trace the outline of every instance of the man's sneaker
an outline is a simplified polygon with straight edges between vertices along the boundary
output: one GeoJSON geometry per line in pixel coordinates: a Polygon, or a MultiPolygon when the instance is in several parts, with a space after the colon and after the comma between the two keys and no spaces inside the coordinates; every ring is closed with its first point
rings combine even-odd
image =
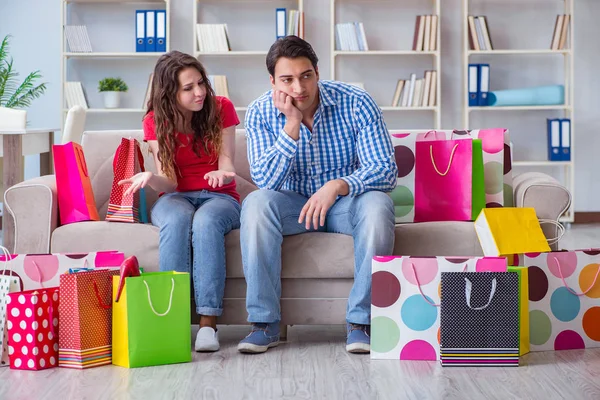
{"type": "Polygon", "coordinates": [[[348,323],[347,326],[347,341],[346,350],[351,353],[370,353],[370,325],[363,325],[348,323]]]}
{"type": "Polygon", "coordinates": [[[219,344],[218,333],[211,327],[201,327],[198,332],[195,343],[195,351],[200,352],[213,352],[219,350],[219,344]]]}
{"type": "Polygon", "coordinates": [[[238,345],[238,351],[245,353],[265,353],[270,347],[274,347],[279,344],[280,336],[279,322],[267,324],[265,323],[254,323],[252,326],[252,330],[238,345]]]}

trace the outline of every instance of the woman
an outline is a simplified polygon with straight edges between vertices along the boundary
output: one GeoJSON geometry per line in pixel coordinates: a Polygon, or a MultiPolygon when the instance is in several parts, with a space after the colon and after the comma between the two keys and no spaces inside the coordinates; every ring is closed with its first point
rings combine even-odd
{"type": "Polygon", "coordinates": [[[240,226],[240,204],[235,182],[234,153],[235,127],[239,122],[234,106],[227,98],[216,96],[199,61],[192,56],[173,50],[159,58],[154,71],[151,96],[143,122],[144,140],[148,142],[158,173],[142,172],[118,184],[132,184],[126,192],[134,192],[148,185],[158,192],[164,192],[151,210],[151,222],[160,228],[159,253],[159,266],[161,271],[192,272],[197,312],[200,316],[200,325],[195,344],[195,351],[218,351],[219,344],[215,318],[221,315],[225,281],[225,235],[240,226]]]}

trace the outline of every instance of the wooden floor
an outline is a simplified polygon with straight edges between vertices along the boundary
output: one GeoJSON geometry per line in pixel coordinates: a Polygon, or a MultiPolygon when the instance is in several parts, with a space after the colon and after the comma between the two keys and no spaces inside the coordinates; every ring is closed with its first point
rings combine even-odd
{"type": "MultiPolygon", "coordinates": [[[[0,399],[205,399],[439,399],[594,399],[600,399],[600,349],[536,353],[531,353],[523,357],[519,368],[443,368],[436,362],[410,362],[371,360],[368,355],[351,355],[345,352],[343,326],[295,326],[290,328],[288,341],[262,355],[244,355],[237,352],[236,344],[248,331],[248,327],[224,326],[220,328],[222,350],[212,354],[194,354],[192,363],[130,370],[118,367],[108,366],[82,371],[57,368],[38,372],[16,371],[5,368],[0,368],[0,399]]],[[[579,248],[600,247],[600,226],[574,226],[560,243],[562,248],[579,248]]]]}

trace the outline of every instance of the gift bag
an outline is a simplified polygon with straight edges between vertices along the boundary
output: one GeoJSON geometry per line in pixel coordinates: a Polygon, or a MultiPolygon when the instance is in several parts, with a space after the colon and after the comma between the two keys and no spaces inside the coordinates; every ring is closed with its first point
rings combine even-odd
{"type": "Polygon", "coordinates": [[[53,145],[53,153],[60,221],[62,225],[82,221],[92,220],[96,221],[100,220],[95,201],[91,183],[88,172],[82,147],[78,144],[73,142],[59,145],[53,145]]]}
{"type": "MultiPolygon", "coordinates": [[[[516,254],[535,252],[551,252],[550,246],[540,226],[540,222],[545,222],[557,224],[564,234],[564,227],[552,220],[538,220],[534,208],[498,208],[484,209],[475,222],[475,229],[484,254],[488,256],[509,256],[516,254]]],[[[553,240],[559,241],[560,237],[553,240]]]]}
{"type": "Polygon", "coordinates": [[[395,188],[390,194],[395,205],[396,223],[414,222],[415,165],[415,145],[417,141],[428,140],[465,140],[480,139],[482,143],[482,151],[485,185],[486,207],[513,206],[512,168],[511,157],[510,137],[508,129],[497,129],[425,131],[419,130],[391,132],[391,136],[398,172],[397,184],[395,188]]]}
{"type": "MultiPolygon", "coordinates": [[[[100,252],[80,253],[27,254],[10,255],[7,267],[10,271],[11,275],[16,277],[20,283],[21,290],[29,290],[52,287],[58,287],[60,283],[60,275],[67,272],[73,268],[82,268],[86,267],[97,268],[118,268],[124,260],[124,253],[116,251],[98,251],[100,252]]],[[[4,255],[0,255],[0,262],[4,261],[8,258],[4,255]]]]}
{"type": "Polygon", "coordinates": [[[97,270],[93,271],[60,275],[59,336],[59,343],[58,358],[60,367],[82,369],[111,364],[112,360],[112,276],[119,276],[119,270],[97,270]]]}
{"type": "Polygon", "coordinates": [[[9,296],[8,317],[9,351],[10,369],[39,370],[56,367],[58,363],[59,300],[59,287],[11,293],[9,296]]]}
{"type": "Polygon", "coordinates": [[[546,253],[537,253],[520,255],[520,264],[528,267],[529,287],[530,351],[541,351],[577,349],[600,347],[600,249],[565,251],[546,253]]]}
{"type": "Polygon", "coordinates": [[[517,273],[511,272],[494,273],[444,272],[441,276],[441,292],[440,325],[441,334],[440,357],[442,366],[519,366],[519,282],[517,273]]]}
{"type": "Polygon", "coordinates": [[[113,167],[114,177],[106,217],[106,221],[133,222],[148,223],[146,204],[146,198],[144,188],[140,188],[136,193],[132,193],[125,196],[124,194],[131,184],[118,185],[119,181],[130,178],[136,174],[145,171],[143,156],[139,144],[136,139],[130,138],[122,138],[121,143],[116,150],[113,162],[113,167]]]}
{"type": "Polygon", "coordinates": [[[529,289],[528,268],[519,266],[509,266],[507,270],[509,272],[516,272],[519,280],[519,324],[520,332],[519,351],[519,355],[522,356],[530,352],[530,333],[529,310],[529,289]]]}
{"type": "Polygon", "coordinates": [[[438,221],[471,221],[476,219],[480,212],[485,206],[485,194],[483,170],[483,163],[480,140],[439,140],[434,141],[416,141],[415,191],[415,222],[438,221]]]}
{"type": "Polygon", "coordinates": [[[21,291],[18,278],[14,276],[11,276],[11,271],[6,269],[7,262],[5,260],[10,258],[8,250],[1,245],[0,248],[4,254],[3,267],[0,277],[0,366],[9,366],[8,343],[7,314],[8,296],[9,293],[21,291]]]}
{"type": "Polygon", "coordinates": [[[119,284],[119,277],[113,276],[113,302],[112,361],[114,365],[130,368],[188,362],[191,362],[190,307],[190,278],[188,273],[170,272],[143,273],[140,277],[125,277],[125,283],[120,299],[116,302],[119,284]]]}
{"type": "Polygon", "coordinates": [[[505,258],[491,258],[473,257],[469,258],[447,257],[411,257],[383,256],[373,258],[372,266],[371,315],[371,359],[420,360],[439,360],[439,326],[440,280],[442,271],[506,271],[507,265],[505,258]]]}

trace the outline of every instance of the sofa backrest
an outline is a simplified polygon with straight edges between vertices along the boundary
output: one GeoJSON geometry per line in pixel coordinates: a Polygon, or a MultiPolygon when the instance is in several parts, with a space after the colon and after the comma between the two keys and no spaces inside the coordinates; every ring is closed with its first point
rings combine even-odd
{"type": "MultiPolygon", "coordinates": [[[[116,150],[124,137],[137,139],[140,144],[144,158],[145,169],[156,173],[156,168],[153,157],[149,150],[148,144],[143,141],[143,130],[103,130],[101,131],[84,131],[82,139],[82,145],[91,182],[94,193],[95,200],[101,219],[105,218],[114,177],[112,164],[116,150]]],[[[251,181],[246,151],[246,139],[244,130],[239,128],[236,132],[236,143],[235,166],[238,177],[236,177],[237,188],[242,200],[252,191],[258,189],[251,181]]],[[[158,193],[154,192],[151,188],[147,188],[146,193],[147,202],[149,210],[158,198],[158,193]]]]}

